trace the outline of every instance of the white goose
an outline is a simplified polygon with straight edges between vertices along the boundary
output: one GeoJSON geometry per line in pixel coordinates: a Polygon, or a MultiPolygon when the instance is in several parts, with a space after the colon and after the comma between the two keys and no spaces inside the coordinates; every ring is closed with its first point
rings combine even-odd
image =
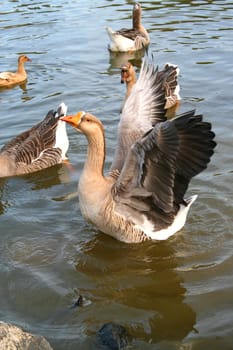
{"type": "Polygon", "coordinates": [[[142,11],[140,3],[136,3],[133,8],[132,23],[132,29],[127,29],[123,28],[114,32],[109,26],[106,29],[110,39],[109,50],[114,52],[131,52],[143,49],[149,45],[150,41],[149,35],[147,31],[144,27],[141,22],[141,15],[142,11]]]}
{"type": "Polygon", "coordinates": [[[195,115],[194,111],[187,112],[169,121],[165,119],[165,96],[164,79],[152,65],[144,61],[139,78],[125,104],[119,125],[117,147],[110,174],[106,177],[103,172],[105,156],[105,144],[104,129],[101,121],[91,114],[81,111],[75,115],[67,116],[61,118],[86,136],[88,143],[87,157],[78,186],[80,208],[83,216],[90,222],[103,232],[119,240],[130,243],[142,242],[149,239],[164,240],[173,235],[184,226],[190,206],[195,201],[196,195],[184,200],[184,195],[193,176],[197,175],[207,167],[216,145],[210,123],[203,121],[202,115],[195,115]]]}
{"type": "Polygon", "coordinates": [[[2,148],[0,152],[0,177],[5,177],[25,174],[35,172],[63,162],[66,158],[66,153],[68,149],[69,143],[66,131],[66,124],[59,117],[66,115],[67,109],[66,105],[62,103],[55,113],[53,110],[49,111],[45,118],[40,122],[28,130],[15,137],[2,148]]]}

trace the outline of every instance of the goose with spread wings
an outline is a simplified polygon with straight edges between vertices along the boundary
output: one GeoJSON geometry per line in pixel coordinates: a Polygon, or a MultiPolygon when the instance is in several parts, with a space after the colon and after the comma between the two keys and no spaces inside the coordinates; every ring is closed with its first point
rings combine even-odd
{"type": "Polygon", "coordinates": [[[87,112],[81,111],[76,114],[60,118],[86,136],[88,142],[87,156],[78,186],[79,200],[80,209],[85,219],[94,225],[101,231],[123,242],[134,243],[152,239],[157,240],[164,240],[173,235],[184,226],[191,205],[197,196],[185,197],[190,180],[206,168],[213,154],[216,144],[214,140],[215,135],[209,122],[203,121],[203,115],[196,115],[194,111],[190,111],[170,120],[166,120],[164,107],[166,102],[164,83],[166,76],[162,77],[152,63],[144,60],[138,81],[133,88],[124,106],[118,128],[117,146],[109,175],[104,175],[104,165],[106,148],[103,124],[98,118],[87,112]]]}

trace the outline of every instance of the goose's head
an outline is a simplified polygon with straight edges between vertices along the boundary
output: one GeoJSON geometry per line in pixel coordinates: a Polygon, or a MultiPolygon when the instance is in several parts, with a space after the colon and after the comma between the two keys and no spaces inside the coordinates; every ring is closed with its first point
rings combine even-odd
{"type": "Polygon", "coordinates": [[[23,54],[24,55],[20,55],[18,58],[18,61],[19,63],[24,62],[31,62],[31,59],[27,56],[23,54]]]}
{"type": "Polygon", "coordinates": [[[141,11],[141,7],[140,3],[136,2],[134,6],[133,11],[139,11],[140,12],[141,11]]]}
{"type": "Polygon", "coordinates": [[[133,65],[129,62],[127,62],[127,63],[121,66],[121,82],[123,85],[124,81],[126,83],[128,83],[135,79],[135,71],[133,65]]]}
{"type": "Polygon", "coordinates": [[[71,125],[78,131],[86,135],[87,136],[96,133],[100,128],[103,133],[103,126],[101,122],[98,118],[91,114],[83,111],[79,111],[79,112],[73,115],[70,115],[59,118],[71,125]]]}

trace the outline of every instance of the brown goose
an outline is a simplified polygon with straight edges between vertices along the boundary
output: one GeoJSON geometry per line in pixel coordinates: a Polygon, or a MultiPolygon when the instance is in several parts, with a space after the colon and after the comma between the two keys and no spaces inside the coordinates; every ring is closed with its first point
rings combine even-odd
{"type": "MultiPolygon", "coordinates": [[[[179,100],[181,99],[179,94],[180,88],[178,81],[179,70],[178,66],[168,63],[167,63],[159,74],[163,75],[166,74],[167,78],[164,83],[165,88],[166,92],[166,100],[165,109],[168,109],[176,105],[179,100]]],[[[137,80],[136,74],[135,70],[133,66],[130,62],[125,63],[127,64],[122,65],[121,70],[121,84],[126,83],[126,93],[125,100],[127,99],[131,92],[131,91],[137,80]]]]}
{"type": "Polygon", "coordinates": [[[194,111],[187,112],[169,121],[165,119],[165,94],[164,81],[158,71],[145,61],[140,71],[140,76],[125,105],[119,125],[117,147],[110,174],[106,177],[103,172],[105,156],[105,145],[104,128],[99,119],[89,113],[79,111],[76,115],[66,116],[61,118],[86,136],[88,143],[87,157],[78,186],[80,208],[84,218],[90,222],[103,232],[121,241],[133,243],[150,239],[163,240],[173,235],[184,226],[190,207],[197,195],[184,200],[185,193],[192,178],[207,167],[216,145],[210,123],[203,121],[202,115],[195,115],[194,111]]]}
{"type": "Polygon", "coordinates": [[[99,119],[88,113],[80,112],[73,116],[61,117],[64,121],[68,122],[87,137],[88,145],[87,157],[78,187],[80,208],[83,216],[100,230],[122,241],[131,243],[144,241],[149,239],[164,240],[173,235],[184,226],[190,207],[197,195],[184,200],[184,196],[191,178],[205,169],[212,155],[215,144],[213,140],[214,136],[209,123],[203,121],[201,115],[196,115],[191,111],[171,120],[159,123],[141,139],[135,142],[128,152],[121,172],[118,177],[114,176],[104,176],[103,172],[105,155],[105,142],[103,126],[99,119]]]}
{"type": "Polygon", "coordinates": [[[111,28],[107,27],[106,29],[110,39],[109,50],[117,52],[123,52],[134,51],[143,49],[149,45],[150,41],[149,35],[147,31],[144,27],[141,22],[141,15],[142,11],[140,3],[135,3],[133,8],[132,23],[132,29],[126,29],[124,28],[114,32],[111,28]]]}
{"type": "Polygon", "coordinates": [[[66,104],[62,103],[55,113],[52,109],[43,120],[28,130],[15,137],[2,148],[0,152],[0,177],[5,177],[25,174],[35,172],[63,162],[66,158],[66,153],[68,149],[69,143],[66,131],[66,124],[60,120],[60,117],[65,115],[67,110],[66,104]]]}
{"type": "Polygon", "coordinates": [[[27,74],[25,69],[24,67],[24,63],[27,62],[31,62],[31,59],[29,58],[25,55],[20,55],[18,58],[18,68],[16,72],[4,72],[0,73],[0,87],[8,87],[25,82],[27,78],[27,74]]]}

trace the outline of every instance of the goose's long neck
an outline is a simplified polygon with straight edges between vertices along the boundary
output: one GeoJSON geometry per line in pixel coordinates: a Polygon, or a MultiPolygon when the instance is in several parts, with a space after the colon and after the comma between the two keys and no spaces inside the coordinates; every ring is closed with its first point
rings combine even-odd
{"type": "Polygon", "coordinates": [[[133,14],[132,20],[133,28],[137,30],[140,30],[142,25],[141,24],[141,15],[140,11],[135,11],[133,14]]]}
{"type": "Polygon", "coordinates": [[[19,61],[18,64],[18,66],[17,73],[22,74],[26,74],[26,72],[24,66],[24,62],[23,61],[19,61]]]}
{"type": "Polygon", "coordinates": [[[87,136],[88,143],[87,156],[83,171],[83,174],[88,176],[88,178],[94,177],[96,179],[97,177],[102,178],[103,178],[103,173],[105,158],[105,144],[104,131],[100,129],[97,130],[99,131],[87,136]]]}
{"type": "Polygon", "coordinates": [[[130,94],[132,89],[135,84],[137,79],[136,80],[136,76],[135,71],[132,75],[132,76],[130,80],[131,81],[126,81],[126,100],[130,94]]]}

